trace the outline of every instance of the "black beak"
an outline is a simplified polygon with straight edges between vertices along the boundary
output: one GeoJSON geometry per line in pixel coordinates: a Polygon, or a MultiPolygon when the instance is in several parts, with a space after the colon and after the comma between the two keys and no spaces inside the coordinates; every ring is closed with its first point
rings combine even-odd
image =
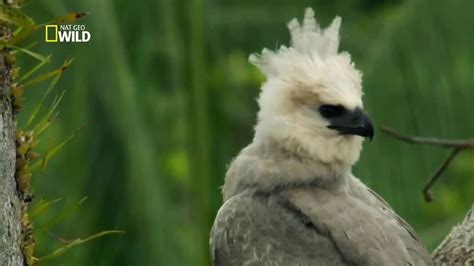
{"type": "Polygon", "coordinates": [[[372,141],[374,134],[374,130],[370,118],[359,108],[357,108],[353,111],[346,111],[343,115],[330,119],[331,124],[327,127],[336,130],[342,135],[356,135],[368,138],[372,141]]]}

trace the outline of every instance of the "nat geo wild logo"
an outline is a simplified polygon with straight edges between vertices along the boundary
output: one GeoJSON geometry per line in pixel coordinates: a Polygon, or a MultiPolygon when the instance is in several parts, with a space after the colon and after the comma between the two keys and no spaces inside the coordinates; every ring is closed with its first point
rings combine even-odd
{"type": "Polygon", "coordinates": [[[50,43],[54,42],[69,43],[85,43],[91,41],[91,33],[87,30],[85,25],[79,24],[61,24],[59,25],[53,24],[45,26],[45,41],[50,43]]]}

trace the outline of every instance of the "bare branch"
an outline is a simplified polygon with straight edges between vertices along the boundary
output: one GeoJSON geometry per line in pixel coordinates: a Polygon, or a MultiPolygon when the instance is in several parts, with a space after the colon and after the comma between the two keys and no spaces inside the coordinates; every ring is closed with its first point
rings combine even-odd
{"type": "Polygon", "coordinates": [[[401,134],[387,127],[381,127],[382,132],[383,132],[390,136],[403,141],[410,143],[419,144],[423,144],[448,148],[472,149],[474,149],[474,139],[443,139],[430,137],[426,137],[410,136],[401,134]]]}
{"type": "Polygon", "coordinates": [[[460,152],[466,149],[474,149],[474,139],[450,139],[430,138],[414,136],[404,135],[397,132],[387,127],[382,126],[381,130],[386,134],[394,138],[408,143],[417,144],[436,146],[446,148],[452,148],[452,150],[448,157],[446,158],[436,171],[431,177],[423,189],[423,193],[425,201],[430,202],[432,201],[432,194],[430,190],[433,185],[436,182],[452,161],[460,152]]]}
{"type": "Polygon", "coordinates": [[[447,158],[445,160],[436,171],[432,176],[428,182],[424,187],[423,189],[423,193],[425,201],[430,202],[432,201],[432,194],[430,190],[433,185],[445,170],[447,167],[456,156],[456,155],[462,150],[458,148],[454,148],[447,158]]]}

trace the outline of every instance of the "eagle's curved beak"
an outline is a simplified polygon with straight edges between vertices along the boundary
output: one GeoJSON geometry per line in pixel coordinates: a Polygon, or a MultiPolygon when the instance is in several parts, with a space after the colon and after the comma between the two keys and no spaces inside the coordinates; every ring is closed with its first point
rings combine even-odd
{"type": "Polygon", "coordinates": [[[371,139],[372,140],[374,136],[374,130],[370,118],[359,108],[354,109],[356,110],[346,112],[344,115],[331,119],[328,128],[338,131],[340,135],[356,135],[371,139]]]}

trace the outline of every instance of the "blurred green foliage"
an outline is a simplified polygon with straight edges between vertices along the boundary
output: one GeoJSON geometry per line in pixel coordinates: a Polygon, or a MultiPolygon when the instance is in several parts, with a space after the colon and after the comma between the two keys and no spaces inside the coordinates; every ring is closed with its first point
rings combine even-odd
{"type": "MultiPolygon", "coordinates": [[[[215,214],[221,203],[219,187],[223,182],[226,164],[252,139],[257,107],[256,101],[263,76],[246,61],[248,54],[288,43],[286,24],[292,17],[302,17],[304,7],[312,6],[323,26],[335,15],[343,16],[341,48],[350,52],[357,66],[364,74],[365,106],[377,125],[385,124],[405,133],[427,136],[452,137],[473,137],[472,103],[474,99],[473,2],[468,0],[314,1],[159,0],[139,2],[120,0],[100,0],[66,1],[39,0],[28,2],[25,9],[38,23],[74,10],[89,11],[91,15],[78,22],[86,25],[93,37],[90,43],[62,44],[43,43],[44,32],[36,33],[41,54],[54,54],[50,68],[61,64],[63,59],[72,57],[76,60],[57,86],[66,89],[59,117],[46,134],[51,143],[64,139],[82,124],[86,124],[82,132],[51,161],[47,169],[32,178],[35,201],[63,198],[36,221],[37,255],[44,255],[63,245],[49,235],[72,239],[106,229],[126,230],[126,234],[101,239],[73,249],[47,265],[208,265],[208,233],[215,214]]],[[[434,188],[435,201],[430,204],[424,203],[420,191],[425,181],[445,156],[447,151],[434,148],[400,143],[377,132],[375,140],[366,144],[360,161],[354,169],[355,173],[391,203],[394,208],[414,226],[431,250],[472,204],[474,192],[474,153],[466,152],[455,161],[434,188]]],[[[39,89],[27,92],[26,110],[19,116],[22,124],[43,92],[39,89]]],[[[26,70],[33,62],[27,56],[18,58],[26,70]]],[[[52,144],[42,141],[43,148],[52,144]]]]}

